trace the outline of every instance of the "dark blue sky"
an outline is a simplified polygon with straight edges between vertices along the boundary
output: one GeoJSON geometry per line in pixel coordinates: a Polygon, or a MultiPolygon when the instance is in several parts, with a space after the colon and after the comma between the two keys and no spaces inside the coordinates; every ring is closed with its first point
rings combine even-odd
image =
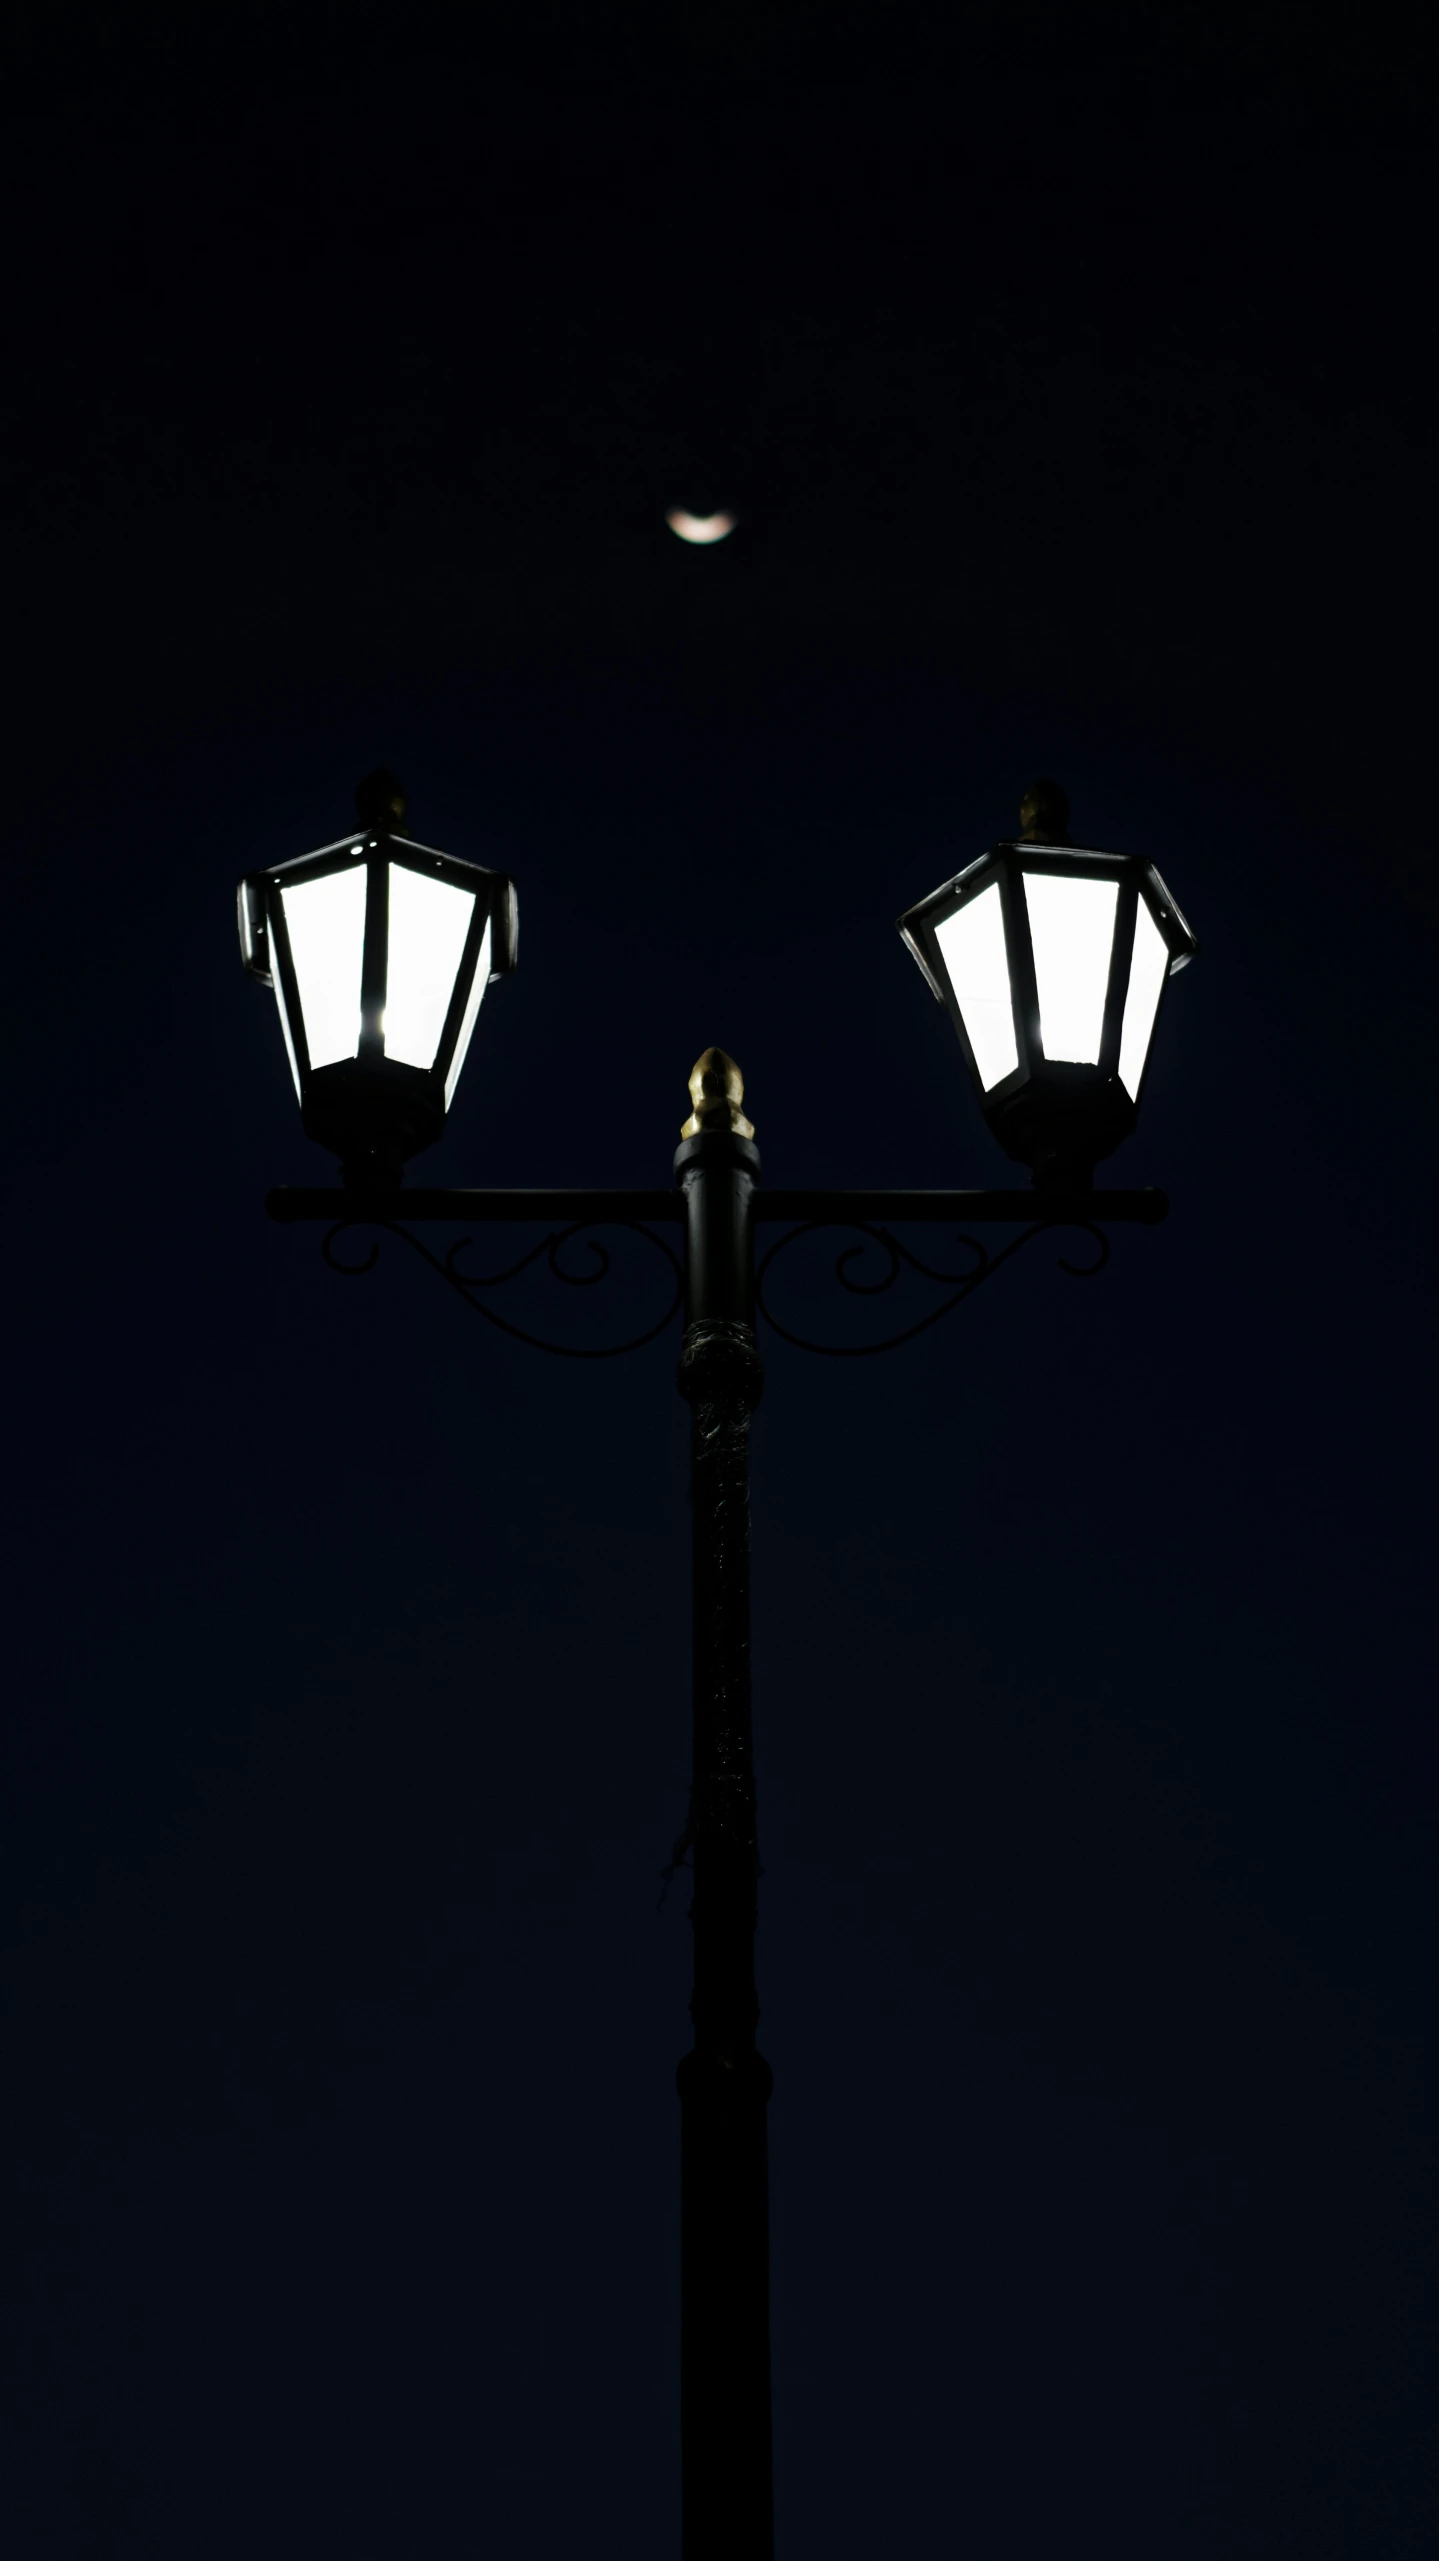
{"type": "MultiPolygon", "coordinates": [[[[861,6],[828,14],[533,11],[505,36],[413,12],[165,32],[37,17],[8,74],[12,916],[11,1700],[4,1726],[7,2274],[0,2523],[16,2561],[296,2553],[670,2556],[677,2548],[677,2103],[690,1959],[683,1890],[656,1904],[688,1782],[686,1427],[670,1338],[614,1365],[544,1361],[479,1323],[394,1247],[357,1283],[261,1214],[269,1184],[327,1178],[301,1134],[272,1005],[239,971],[235,878],[343,832],[359,774],[392,763],[422,838],[515,874],[522,963],[484,1010],[433,1181],[663,1184],[700,1049],[733,1050],[772,1182],[975,1184],[1009,1179],[893,917],[1004,832],[1035,773],[1065,780],[1080,837],[1158,860],[1204,946],[1169,998],[1141,1129],[1111,1167],[1175,1204],[1081,1285],[1040,1246],[916,1345],[872,1364],[814,1361],[771,1337],[753,1458],[763,2046],[770,2059],[779,2553],[1402,2561],[1433,2549],[1435,1755],[1428,1582],[1433,1315],[1426,1196],[1434,891],[1418,18],[1383,10],[1322,41],[1304,13],[952,10],[942,28],[861,6]],[[724,546],[680,547],[663,509],[728,503],[743,521],[724,546]]],[[[610,1284],[616,1331],[655,1302],[640,1260],[610,1284]]],[[[795,1264],[789,1308],[830,1321],[820,1267],[795,1264]]],[[[588,1322],[538,1284],[516,1321],[588,1322]]]]}

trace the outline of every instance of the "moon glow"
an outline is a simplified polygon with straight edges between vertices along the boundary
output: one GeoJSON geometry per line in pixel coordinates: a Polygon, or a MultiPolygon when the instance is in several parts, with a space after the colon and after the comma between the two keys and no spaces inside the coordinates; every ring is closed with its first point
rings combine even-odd
{"type": "Polygon", "coordinates": [[[735,516],[721,511],[707,516],[696,516],[682,509],[667,511],[666,521],[671,530],[682,540],[696,544],[711,544],[725,538],[735,527],[735,516]]]}

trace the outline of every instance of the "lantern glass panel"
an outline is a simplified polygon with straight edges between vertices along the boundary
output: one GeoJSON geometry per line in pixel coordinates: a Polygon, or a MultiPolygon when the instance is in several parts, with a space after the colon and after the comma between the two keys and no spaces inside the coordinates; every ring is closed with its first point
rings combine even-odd
{"type": "Polygon", "coordinates": [[[297,984],[306,1045],[312,1070],[356,1056],[359,1046],[366,897],[365,866],[361,865],[281,888],[280,894],[297,984]]]}
{"type": "Polygon", "coordinates": [[[998,884],[994,883],[934,928],[974,1056],[983,1089],[988,1091],[1017,1066],[1018,1058],[1004,923],[998,884]]]}
{"type": "Polygon", "coordinates": [[[445,1086],[445,1106],[448,1111],[475,1025],[490,973],[492,938],[492,920],[487,918],[483,933],[474,976],[445,1086]]]}
{"type": "Polygon", "coordinates": [[[1097,1064],[1100,1058],[1105,1005],[1118,904],[1118,883],[1025,871],[1024,882],[1034,956],[1042,1046],[1046,1060],[1097,1064]]]}
{"type": "Polygon", "coordinates": [[[1163,984],[1170,965],[1170,952],[1142,894],[1137,903],[1135,938],[1122,1028],[1118,1076],[1133,1101],[1137,1097],[1163,984]]]}
{"type": "Polygon", "coordinates": [[[385,1054],[389,1059],[428,1070],[434,1063],[460,966],[475,900],[475,894],[393,863],[389,865],[389,949],[384,1026],[385,1054]]]}

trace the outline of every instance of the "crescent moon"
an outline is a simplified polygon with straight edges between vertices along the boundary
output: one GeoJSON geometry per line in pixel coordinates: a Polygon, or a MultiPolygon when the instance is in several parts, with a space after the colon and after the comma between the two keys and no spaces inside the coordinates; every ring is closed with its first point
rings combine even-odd
{"type": "Polygon", "coordinates": [[[733,530],[737,519],[732,515],[723,511],[704,516],[697,516],[681,509],[667,511],[666,521],[671,530],[682,540],[696,544],[711,544],[725,538],[733,530]]]}

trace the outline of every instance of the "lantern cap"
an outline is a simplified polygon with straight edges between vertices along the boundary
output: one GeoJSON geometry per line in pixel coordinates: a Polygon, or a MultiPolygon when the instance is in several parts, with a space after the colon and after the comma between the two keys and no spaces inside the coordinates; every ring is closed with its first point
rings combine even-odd
{"type": "Polygon", "coordinates": [[[366,828],[387,828],[402,822],[406,811],[406,797],[402,786],[394,774],[385,768],[376,768],[361,779],[355,790],[354,805],[361,825],[366,828]]]}
{"type": "Polygon", "coordinates": [[[739,1067],[723,1050],[712,1046],[701,1055],[689,1077],[689,1091],[693,1107],[691,1116],[682,1124],[680,1135],[685,1141],[711,1132],[728,1133],[753,1141],[755,1129],[742,1110],[744,1083],[739,1067]]]}
{"type": "Polygon", "coordinates": [[[1070,809],[1068,798],[1062,787],[1051,779],[1041,778],[1031,785],[1025,793],[1021,805],[1019,842],[1046,843],[1067,846],[1070,809]]]}

